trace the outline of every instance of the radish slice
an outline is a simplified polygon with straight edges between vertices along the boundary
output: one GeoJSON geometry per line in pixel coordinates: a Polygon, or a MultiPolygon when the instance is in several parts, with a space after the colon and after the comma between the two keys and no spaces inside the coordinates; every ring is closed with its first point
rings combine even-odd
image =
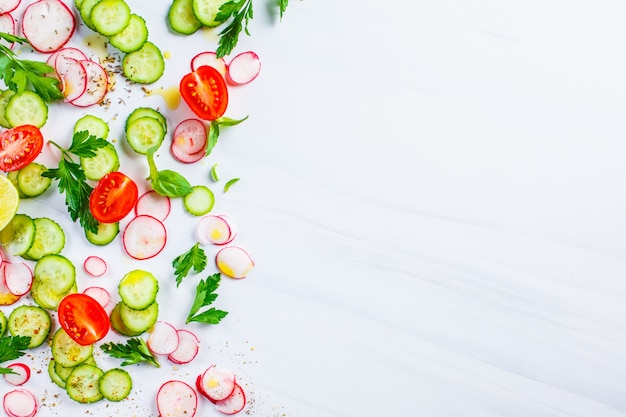
{"type": "Polygon", "coordinates": [[[208,52],[202,52],[193,57],[191,61],[191,70],[196,71],[200,66],[207,65],[212,67],[219,71],[224,77],[227,70],[227,66],[225,61],[222,57],[218,58],[215,52],[206,51],[208,52]]]}
{"type": "Polygon", "coordinates": [[[33,280],[33,273],[29,266],[25,262],[16,263],[4,262],[4,278],[7,289],[15,296],[21,296],[25,294],[30,290],[33,280]]]}
{"type": "Polygon", "coordinates": [[[178,417],[182,416],[189,417],[193,417],[196,412],[198,401],[196,392],[187,384],[181,381],[176,380],[172,380],[163,384],[158,391],[156,401],[160,417],[178,417]]]}
{"type": "Polygon", "coordinates": [[[155,190],[150,190],[143,194],[137,201],[135,208],[135,212],[137,216],[142,215],[149,215],[163,222],[169,215],[171,208],[170,197],[159,195],[155,190]]]}
{"type": "Polygon", "coordinates": [[[237,279],[241,279],[247,276],[254,266],[254,262],[248,253],[243,249],[237,246],[230,246],[222,249],[216,254],[216,264],[221,273],[229,277],[237,279]]]}
{"type": "Polygon", "coordinates": [[[65,58],[71,58],[79,61],[88,60],[87,56],[81,50],[74,47],[65,47],[50,55],[47,62],[50,66],[55,67],[56,65],[56,59],[65,58]]]}
{"type": "Polygon", "coordinates": [[[205,392],[207,397],[213,401],[217,401],[224,400],[232,394],[235,388],[236,382],[236,378],[235,374],[225,368],[214,364],[207,368],[202,375],[201,382],[201,389],[205,392]]]}
{"type": "Polygon", "coordinates": [[[105,309],[110,302],[110,295],[108,291],[101,287],[93,286],[85,289],[82,293],[89,296],[95,300],[105,309]]]}
{"type": "Polygon", "coordinates": [[[85,67],[78,60],[59,55],[55,61],[55,69],[58,77],[61,81],[62,85],[62,91],[66,101],[70,102],[81,96],[85,91],[87,87],[87,73],[85,67]]]}
{"type": "Polygon", "coordinates": [[[20,5],[21,1],[22,0],[1,0],[0,3],[0,14],[6,14],[11,12],[15,10],[20,5]]]}
{"type": "Polygon", "coordinates": [[[74,33],[75,27],[74,15],[66,5],[60,0],[40,0],[31,4],[25,9],[22,22],[22,31],[26,39],[28,39],[33,48],[38,51],[44,53],[50,53],[58,50],[66,44],[74,33]]]}
{"type": "Polygon", "coordinates": [[[6,413],[9,417],[32,417],[36,415],[37,411],[37,401],[34,395],[30,391],[23,388],[18,388],[5,394],[3,400],[3,406],[6,413]]]}
{"type": "Polygon", "coordinates": [[[177,329],[179,343],[176,349],[168,355],[168,359],[172,362],[178,364],[185,364],[191,362],[196,356],[199,350],[199,340],[195,334],[185,329],[177,329]]]}
{"type": "MultiPolygon", "coordinates": [[[[15,29],[15,20],[10,13],[6,12],[8,13],[0,14],[0,31],[6,33],[14,35],[16,34],[15,29]]],[[[5,41],[1,41],[11,49],[14,47],[14,43],[6,43],[5,41]]],[[[0,4],[0,9],[2,7],[0,4]]]]}
{"type": "Polygon", "coordinates": [[[0,305],[9,305],[15,303],[22,297],[12,294],[6,286],[6,282],[4,278],[4,271],[6,266],[10,262],[4,261],[0,264],[0,305]]]}
{"type": "Polygon", "coordinates": [[[152,328],[148,339],[147,344],[151,351],[156,354],[169,355],[177,349],[179,345],[179,338],[178,333],[175,327],[168,323],[163,321],[157,321],[152,328]]]}
{"type": "Polygon", "coordinates": [[[224,217],[216,215],[206,215],[199,222],[196,229],[196,236],[201,243],[206,245],[210,244],[223,245],[232,241],[236,235],[228,221],[224,217]]]}
{"type": "Polygon", "coordinates": [[[261,67],[261,62],[257,54],[251,51],[247,51],[239,54],[232,59],[228,66],[227,75],[227,79],[231,84],[238,85],[246,84],[254,80],[259,74],[261,67]]]}
{"type": "Polygon", "coordinates": [[[97,256],[88,256],[84,262],[83,267],[86,272],[93,277],[99,277],[105,274],[107,270],[107,265],[106,261],[101,258],[97,256]]]}
{"type": "Polygon", "coordinates": [[[82,60],[80,61],[86,72],[86,88],[80,96],[69,102],[78,107],[86,107],[100,103],[104,98],[108,90],[108,76],[105,70],[101,65],[94,61],[88,60],[82,60]]]}
{"type": "Polygon", "coordinates": [[[18,386],[22,385],[28,381],[30,377],[31,371],[29,366],[23,363],[12,363],[6,367],[15,373],[10,373],[4,374],[4,377],[7,382],[13,385],[18,386]]]}
{"type": "Polygon", "coordinates": [[[188,164],[197,162],[204,158],[205,154],[205,150],[204,149],[200,151],[193,154],[189,154],[182,151],[179,147],[175,146],[175,142],[172,142],[170,146],[170,153],[177,161],[188,164]]]}
{"type": "Polygon", "coordinates": [[[246,404],[246,397],[244,392],[242,388],[239,384],[235,384],[233,392],[226,399],[217,401],[214,403],[217,410],[224,414],[231,415],[235,414],[243,410],[246,404]]]}
{"type": "Polygon", "coordinates": [[[135,259],[142,260],[152,258],[161,252],[165,246],[167,238],[166,230],[162,222],[152,216],[144,215],[139,215],[130,221],[124,231],[123,238],[123,245],[125,250],[128,255],[135,259]]]}
{"type": "Polygon", "coordinates": [[[203,374],[201,374],[197,376],[195,383],[196,389],[202,396],[206,398],[214,404],[215,404],[215,400],[211,399],[208,395],[204,390],[202,386],[202,378],[203,374]]]}
{"type": "Polygon", "coordinates": [[[173,142],[173,146],[179,147],[184,152],[188,154],[194,154],[205,150],[207,142],[207,131],[203,122],[198,119],[186,119],[178,124],[174,131],[172,140],[173,142]]]}

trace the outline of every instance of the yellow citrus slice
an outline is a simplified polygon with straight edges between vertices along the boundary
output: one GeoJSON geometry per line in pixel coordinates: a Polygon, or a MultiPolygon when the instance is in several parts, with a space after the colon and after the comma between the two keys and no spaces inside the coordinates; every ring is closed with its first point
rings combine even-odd
{"type": "Polygon", "coordinates": [[[18,191],[11,181],[4,175],[0,175],[0,231],[12,220],[16,213],[19,205],[19,198],[18,191]]]}

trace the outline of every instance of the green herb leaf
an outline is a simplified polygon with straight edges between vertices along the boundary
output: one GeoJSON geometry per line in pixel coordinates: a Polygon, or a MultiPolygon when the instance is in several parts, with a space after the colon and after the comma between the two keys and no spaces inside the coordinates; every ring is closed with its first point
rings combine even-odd
{"type": "Polygon", "coordinates": [[[237,125],[241,123],[249,117],[247,116],[241,119],[234,119],[226,117],[221,117],[217,119],[210,122],[208,137],[208,141],[207,145],[206,154],[208,156],[217,143],[219,137],[220,131],[220,127],[223,126],[228,127],[237,125]]]}
{"type": "Polygon", "coordinates": [[[286,9],[288,6],[289,0],[279,0],[280,17],[282,20],[283,15],[286,10],[286,9]]]}
{"type": "Polygon", "coordinates": [[[234,179],[230,179],[224,186],[223,192],[225,193],[228,192],[231,186],[240,180],[240,178],[232,178],[234,179]]]}
{"type": "Polygon", "coordinates": [[[217,57],[224,57],[232,52],[238,42],[239,35],[243,29],[246,34],[249,35],[248,26],[249,20],[253,19],[253,15],[252,0],[231,0],[221,5],[216,18],[217,21],[225,21],[232,18],[230,22],[219,34],[218,47],[216,51],[217,57]]]}
{"type": "Polygon", "coordinates": [[[88,131],[80,131],[73,134],[72,142],[67,151],[76,155],[82,158],[90,158],[95,157],[98,149],[106,146],[110,143],[102,138],[98,138],[94,135],[90,135],[88,131]]]}
{"type": "Polygon", "coordinates": [[[196,243],[190,250],[183,254],[178,256],[173,260],[172,265],[175,269],[176,280],[177,288],[184,278],[188,275],[192,268],[197,273],[203,272],[207,265],[207,257],[204,250],[196,243]]]}
{"type": "Polygon", "coordinates": [[[152,187],[159,195],[170,197],[181,197],[190,193],[194,190],[191,185],[185,177],[175,171],[169,170],[158,171],[154,159],[154,154],[158,148],[158,145],[148,150],[146,154],[150,171],[150,179],[152,187]]]}
{"type": "MultiPolygon", "coordinates": [[[[4,336],[0,338],[0,363],[17,359],[22,356],[29,347],[31,339],[29,336],[4,336]]],[[[0,367],[0,374],[5,374],[16,373],[9,368],[0,367]]]]}
{"type": "Polygon", "coordinates": [[[211,305],[217,297],[216,291],[219,286],[221,274],[220,273],[216,273],[200,281],[196,289],[195,298],[185,323],[196,322],[201,322],[211,324],[218,324],[228,313],[224,311],[213,308],[205,309],[202,313],[200,310],[211,305]]]}
{"type": "Polygon", "coordinates": [[[101,345],[101,349],[106,353],[115,358],[124,359],[121,365],[124,366],[145,362],[149,363],[156,367],[160,367],[160,365],[149,349],[143,338],[130,338],[126,344],[116,343],[112,342],[101,345]]]}

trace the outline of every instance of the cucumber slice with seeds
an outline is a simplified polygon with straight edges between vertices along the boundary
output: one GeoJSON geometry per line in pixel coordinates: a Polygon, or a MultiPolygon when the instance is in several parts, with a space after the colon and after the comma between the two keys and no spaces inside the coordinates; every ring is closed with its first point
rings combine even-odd
{"type": "Polygon", "coordinates": [[[123,52],[128,53],[136,51],[140,49],[148,39],[148,29],[145,20],[141,17],[135,14],[131,14],[128,26],[121,32],[113,36],[109,37],[109,43],[116,48],[123,52]]]}
{"type": "Polygon", "coordinates": [[[35,222],[31,217],[25,214],[16,214],[11,221],[0,233],[0,243],[4,249],[9,255],[20,256],[24,255],[32,246],[35,238],[35,222]]]}
{"type": "Polygon", "coordinates": [[[125,131],[131,123],[136,120],[142,117],[151,117],[156,119],[160,122],[163,127],[163,130],[167,132],[167,121],[165,117],[162,113],[157,110],[150,107],[138,107],[130,113],[125,122],[125,131]]]}
{"type": "Polygon", "coordinates": [[[123,0],[102,0],[95,5],[92,10],[90,15],[93,25],[97,32],[105,36],[113,36],[123,31],[128,25],[130,21],[131,12],[127,3],[123,0]]]}
{"type": "Polygon", "coordinates": [[[89,242],[95,245],[99,246],[103,246],[108,244],[112,242],[119,233],[119,222],[114,223],[99,223],[97,233],[94,233],[88,230],[85,230],[85,236],[89,242]]]}
{"type": "Polygon", "coordinates": [[[213,192],[207,187],[203,185],[197,185],[192,187],[192,192],[183,197],[183,202],[185,210],[189,213],[195,216],[203,216],[212,210],[215,200],[213,192]]]}
{"type": "Polygon", "coordinates": [[[95,31],[95,27],[91,18],[91,14],[93,9],[101,0],[82,0],[80,6],[78,8],[81,18],[87,27],[95,31]]]}
{"type": "Polygon", "coordinates": [[[222,0],[192,0],[192,7],[193,13],[199,22],[200,22],[205,26],[210,28],[218,26],[224,21],[222,20],[218,20],[217,17],[220,7],[228,1],[222,0]]]}
{"type": "Polygon", "coordinates": [[[89,158],[80,158],[80,164],[84,172],[87,179],[94,180],[98,180],[108,173],[115,171],[119,168],[120,165],[118,153],[112,143],[107,144],[107,145],[96,150],[96,156],[89,158]]]}
{"type": "Polygon", "coordinates": [[[132,82],[143,84],[150,84],[160,79],[164,72],[165,66],[163,55],[159,48],[151,42],[147,40],[141,48],[136,51],[126,54],[123,59],[122,64],[122,70],[124,75],[132,82]]]}
{"type": "Polygon", "coordinates": [[[39,260],[47,255],[55,254],[59,254],[65,245],[65,234],[62,228],[54,221],[45,217],[43,217],[34,219],[35,227],[35,237],[32,245],[25,254],[25,257],[32,260],[39,260]]]}
{"type": "Polygon", "coordinates": [[[133,332],[143,333],[152,327],[156,323],[158,316],[158,304],[156,301],[143,310],[138,310],[132,309],[122,302],[119,310],[121,320],[128,329],[133,332]]]}
{"type": "Polygon", "coordinates": [[[99,117],[89,114],[88,114],[78,119],[74,126],[73,132],[76,133],[82,131],[86,131],[90,134],[98,138],[107,139],[109,132],[109,126],[104,120],[99,117]]]}
{"type": "Polygon", "coordinates": [[[65,389],[66,385],[64,380],[57,374],[55,367],[56,362],[52,359],[51,359],[48,365],[48,373],[52,381],[61,388],[65,389]]]}
{"type": "Polygon", "coordinates": [[[104,373],[99,380],[99,390],[106,399],[117,402],[123,400],[129,395],[132,388],[132,380],[128,372],[119,368],[113,368],[104,373]]]}
{"type": "Polygon", "coordinates": [[[120,282],[118,286],[118,292],[123,303],[129,307],[136,310],[141,310],[150,306],[156,299],[157,292],[159,287],[156,277],[150,272],[142,270],[133,270],[125,275],[120,282]]]}
{"type": "Polygon", "coordinates": [[[101,369],[96,366],[88,364],[81,364],[74,367],[66,382],[66,390],[70,398],[82,404],[91,403],[101,400],[104,397],[99,388],[99,381],[104,373],[101,369]]]}
{"type": "Polygon", "coordinates": [[[25,198],[31,198],[36,197],[42,194],[50,187],[52,180],[51,178],[44,177],[42,174],[47,171],[47,167],[42,164],[36,162],[32,162],[19,170],[17,178],[17,185],[19,190],[25,198]]]}
{"type": "Polygon", "coordinates": [[[141,117],[129,123],[126,129],[126,139],[131,148],[136,152],[140,154],[145,155],[149,149],[159,146],[165,138],[165,132],[160,121],[152,117],[146,116],[145,117],[141,117]]]}
{"type": "Polygon", "coordinates": [[[45,309],[52,310],[56,310],[61,300],[66,296],[70,294],[77,293],[77,286],[75,282],[68,291],[60,293],[55,291],[51,286],[38,280],[33,280],[30,292],[31,296],[36,304],[45,309]]]}
{"type": "Polygon", "coordinates": [[[26,305],[22,305],[13,310],[10,314],[8,320],[8,329],[12,336],[27,336],[31,338],[28,347],[31,348],[38,347],[44,343],[51,329],[51,319],[46,310],[38,306],[26,305]]]}
{"type": "MultiPolygon", "coordinates": [[[[53,359],[56,361],[56,364],[66,368],[74,367],[88,360],[93,354],[94,345],[80,345],[75,341],[60,327],[55,333],[52,340],[51,347],[53,359]]],[[[60,373],[59,377],[64,377],[60,373]]]]}
{"type": "Polygon", "coordinates": [[[45,285],[52,292],[60,295],[65,293],[70,290],[75,283],[76,271],[74,265],[65,256],[57,254],[51,254],[43,257],[38,261],[34,268],[33,275],[33,286],[37,283],[45,285]]]}
{"type": "Polygon", "coordinates": [[[187,35],[193,34],[203,26],[201,22],[196,17],[193,12],[192,0],[174,0],[172,3],[168,12],[168,22],[172,30],[177,33],[187,35]]]}
{"type": "Polygon", "coordinates": [[[14,127],[27,124],[33,125],[40,128],[46,123],[48,115],[48,108],[46,103],[39,95],[34,92],[26,89],[24,92],[14,94],[8,101],[5,110],[4,115],[10,126],[14,127]]]}
{"type": "Polygon", "coordinates": [[[5,110],[9,100],[15,93],[14,91],[10,90],[4,90],[0,95],[0,126],[7,128],[11,128],[11,126],[7,120],[5,116],[5,110]]]}
{"type": "Polygon", "coordinates": [[[110,314],[110,323],[113,330],[121,335],[131,337],[138,336],[143,332],[132,331],[126,327],[121,318],[120,313],[120,309],[122,302],[118,302],[112,310],[110,314]]]}

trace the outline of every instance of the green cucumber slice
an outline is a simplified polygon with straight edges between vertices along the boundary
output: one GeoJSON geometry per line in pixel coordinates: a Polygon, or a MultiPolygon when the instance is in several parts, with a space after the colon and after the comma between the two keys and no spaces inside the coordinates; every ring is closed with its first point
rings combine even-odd
{"type": "Polygon", "coordinates": [[[8,317],[8,327],[9,331],[12,336],[27,336],[31,338],[29,348],[38,347],[44,343],[51,329],[51,319],[46,310],[38,306],[26,305],[22,305],[13,310],[8,317]]]}
{"type": "Polygon", "coordinates": [[[16,214],[11,221],[0,233],[0,244],[9,255],[20,256],[24,255],[32,246],[35,238],[35,222],[31,217],[25,214],[16,214]]]}
{"type": "Polygon", "coordinates": [[[62,228],[54,220],[44,217],[34,219],[35,227],[35,233],[34,242],[25,254],[25,257],[32,260],[39,260],[47,255],[55,254],[59,254],[65,245],[65,234],[62,228]]]}
{"type": "Polygon", "coordinates": [[[164,72],[165,66],[163,55],[159,48],[151,42],[147,40],[141,48],[133,52],[127,53],[122,60],[122,70],[124,75],[132,82],[143,84],[150,84],[160,79],[164,72]]]}
{"type": "Polygon", "coordinates": [[[36,197],[42,194],[50,187],[52,180],[51,178],[44,177],[42,174],[47,171],[47,167],[42,164],[36,162],[32,162],[19,170],[17,178],[17,185],[19,190],[25,198],[31,198],[36,197]]]}

